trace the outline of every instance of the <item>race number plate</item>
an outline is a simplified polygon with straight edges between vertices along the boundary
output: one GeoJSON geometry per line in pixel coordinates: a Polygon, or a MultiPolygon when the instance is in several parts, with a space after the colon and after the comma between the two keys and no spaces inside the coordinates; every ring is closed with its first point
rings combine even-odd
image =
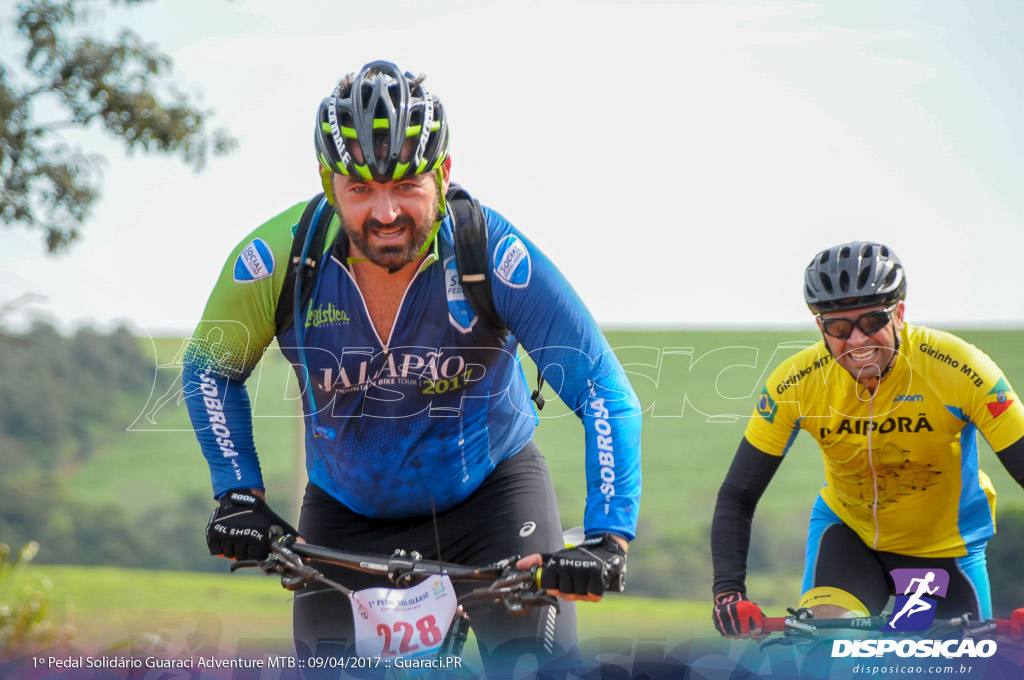
{"type": "Polygon", "coordinates": [[[375,657],[417,656],[438,650],[446,635],[457,607],[457,598],[449,576],[434,576],[411,588],[397,589],[382,587],[366,589],[354,593],[351,599],[356,635],[356,651],[359,656],[375,657]]]}

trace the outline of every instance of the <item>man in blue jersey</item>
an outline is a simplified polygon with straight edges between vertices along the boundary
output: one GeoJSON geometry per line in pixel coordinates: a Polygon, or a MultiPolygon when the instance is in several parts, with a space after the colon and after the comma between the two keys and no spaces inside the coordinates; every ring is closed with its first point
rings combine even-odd
{"type": "MultiPolygon", "coordinates": [[[[275,321],[295,226],[306,205],[296,205],[253,231],[231,253],[185,355],[185,398],[220,501],[206,532],[211,553],[233,559],[260,559],[268,553],[268,527],[289,525],[268,506],[252,434],[251,411],[243,382],[275,336],[296,371],[304,397],[308,483],[296,532],[311,543],[386,555],[397,547],[453,562],[484,564],[518,553],[523,566],[543,563],[542,586],[565,600],[560,609],[535,608],[525,617],[510,617],[501,605],[477,602],[469,611],[483,658],[491,666],[503,660],[502,649],[526,648],[548,660],[570,652],[576,645],[574,599],[599,600],[610,577],[624,568],[628,543],[635,535],[640,489],[640,408],[624,372],[586,308],[552,263],[500,214],[486,208],[489,274],[495,310],[511,332],[506,336],[480,321],[458,284],[446,195],[449,186],[448,121],[440,101],[418,79],[387,62],[373,62],[343,79],[319,107],[314,136],[323,186],[334,214],[312,295],[288,324],[275,321]],[[583,422],[586,456],[585,543],[566,550],[555,497],[544,458],[531,439],[538,419],[516,354],[521,342],[557,393],[583,422]]],[[[310,585],[295,596],[295,640],[313,652],[328,642],[352,643],[352,609],[337,591],[310,585]]],[[[326,568],[326,575],[355,589],[389,585],[380,579],[326,568]]]]}

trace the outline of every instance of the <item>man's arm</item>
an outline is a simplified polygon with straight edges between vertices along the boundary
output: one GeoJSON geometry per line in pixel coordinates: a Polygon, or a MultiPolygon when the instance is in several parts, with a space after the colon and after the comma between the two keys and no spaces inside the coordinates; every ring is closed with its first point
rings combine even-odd
{"type": "Polygon", "coordinates": [[[587,495],[583,521],[587,540],[577,546],[548,555],[532,555],[519,562],[520,568],[544,562],[541,583],[550,593],[572,600],[600,600],[607,585],[624,573],[628,541],[635,537],[641,487],[640,440],[642,417],[638,399],[622,367],[600,329],[572,287],[545,255],[496,213],[485,208],[489,225],[492,271],[492,289],[496,309],[559,397],[581,420],[584,430],[587,495]]]}
{"type": "Polygon", "coordinates": [[[229,490],[262,489],[263,483],[252,433],[251,405],[244,383],[277,333],[274,318],[291,244],[291,229],[304,207],[300,204],[275,217],[252,232],[235,247],[224,264],[184,355],[182,377],[185,402],[203,453],[210,467],[214,496],[218,498],[229,490]]]}
{"type": "Polygon", "coordinates": [[[200,447],[209,464],[214,497],[219,501],[206,527],[206,541],[211,554],[234,559],[263,559],[269,551],[269,529],[276,524],[292,534],[296,531],[266,504],[260,465],[253,438],[251,402],[244,383],[276,334],[275,314],[291,244],[291,227],[302,213],[300,204],[272,219],[247,236],[230,254],[212,291],[203,314],[183,357],[183,395],[200,447]]]}
{"type": "Polygon", "coordinates": [[[488,222],[492,270],[492,289],[496,309],[541,371],[550,386],[584,425],[587,489],[584,525],[587,537],[607,532],[629,541],[635,536],[641,488],[640,441],[642,418],[639,401],[621,365],[592,316],[569,283],[543,253],[499,215],[485,207],[488,222]]]}
{"type": "Polygon", "coordinates": [[[768,454],[756,448],[744,438],[741,442],[719,491],[713,517],[711,533],[711,547],[714,577],[713,584],[713,593],[717,595],[734,591],[745,594],[746,565],[750,541],[752,521],[757,504],[781,463],[782,457],[768,454]]]}
{"type": "Polygon", "coordinates": [[[747,599],[745,581],[752,520],[757,503],[781,463],[782,456],[773,456],[757,449],[744,437],[740,444],[718,495],[712,523],[711,542],[714,578],[713,583],[714,604],[713,623],[720,634],[731,637],[748,637],[756,634],[762,624],[763,613],[757,604],[747,599]]]}
{"type": "Polygon", "coordinates": [[[1010,475],[1024,488],[1024,436],[1017,440],[1017,441],[1005,448],[996,452],[996,455],[1010,475]]]}

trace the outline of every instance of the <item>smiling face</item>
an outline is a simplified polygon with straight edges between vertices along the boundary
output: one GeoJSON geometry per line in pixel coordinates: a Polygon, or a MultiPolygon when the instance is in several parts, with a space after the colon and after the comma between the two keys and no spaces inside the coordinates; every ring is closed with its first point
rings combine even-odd
{"type": "Polygon", "coordinates": [[[820,314],[817,321],[828,348],[839,364],[859,382],[872,388],[895,361],[897,350],[897,337],[903,326],[904,304],[900,302],[891,307],[877,306],[820,314]]]}
{"type": "Polygon", "coordinates": [[[339,174],[333,175],[332,182],[336,211],[350,240],[353,256],[365,258],[374,264],[392,270],[399,269],[419,258],[439,216],[440,197],[435,173],[426,173],[391,182],[366,181],[339,174]]]}

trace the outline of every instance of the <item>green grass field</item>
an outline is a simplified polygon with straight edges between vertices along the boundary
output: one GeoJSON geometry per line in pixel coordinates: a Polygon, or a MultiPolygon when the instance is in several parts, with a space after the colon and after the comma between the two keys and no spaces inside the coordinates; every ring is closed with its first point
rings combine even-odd
{"type": "MultiPolygon", "coordinates": [[[[281,588],[275,578],[258,574],[219,574],[122,569],[117,568],[43,565],[33,567],[20,581],[44,590],[57,623],[74,631],[72,642],[76,647],[105,652],[128,647],[163,648],[182,652],[202,647],[232,652],[249,648],[257,650],[286,650],[291,646],[290,628],[291,594],[281,588]]],[[[707,603],[613,595],[598,603],[581,603],[578,607],[580,637],[584,640],[606,639],[657,640],[674,643],[709,634],[707,603]]]]}
{"type": "MultiPolygon", "coordinates": [[[[674,592],[681,600],[616,596],[581,618],[584,634],[601,635],[627,630],[631,636],[685,637],[710,631],[706,599],[711,581],[707,536],[716,493],[744,429],[763,377],[783,356],[816,339],[810,324],[804,330],[738,331],[611,331],[608,338],[626,367],[645,409],[643,444],[644,489],[639,534],[630,559],[631,593],[646,595],[674,592]]],[[[40,565],[32,568],[46,574],[53,583],[51,603],[82,631],[109,642],[127,631],[151,630],[166,617],[177,622],[182,612],[206,612],[193,625],[213,612],[221,629],[232,627],[223,611],[245,624],[247,638],[268,631],[269,638],[287,637],[287,596],[274,584],[242,575],[135,572],[40,565]],[[119,630],[108,628],[107,621],[121,621],[119,630]]],[[[68,488],[82,500],[160,506],[188,494],[210,497],[208,472],[174,388],[179,384],[181,339],[159,339],[154,346],[157,369],[153,396],[120,439],[81,466],[63,471],[68,488]]],[[[807,514],[822,480],[820,455],[808,436],[800,436],[758,508],[752,549],[750,586],[765,606],[784,607],[796,598],[807,514]],[[757,569],[772,563],[774,571],[757,569]]],[[[255,428],[270,499],[282,513],[293,517],[304,471],[296,453],[300,424],[291,369],[276,350],[271,350],[249,384],[255,415],[255,428]]],[[[584,485],[579,423],[550,393],[537,438],[553,472],[566,527],[581,523],[584,485]]],[[[1023,330],[963,330],[959,334],[988,351],[1015,385],[1024,385],[1023,330]]],[[[1024,507],[1024,495],[983,444],[982,464],[1000,492],[1000,507],[1024,507]]],[[[212,504],[191,507],[197,532],[201,532],[212,504]]],[[[534,381],[533,367],[526,367],[527,380],[534,381]]]]}

